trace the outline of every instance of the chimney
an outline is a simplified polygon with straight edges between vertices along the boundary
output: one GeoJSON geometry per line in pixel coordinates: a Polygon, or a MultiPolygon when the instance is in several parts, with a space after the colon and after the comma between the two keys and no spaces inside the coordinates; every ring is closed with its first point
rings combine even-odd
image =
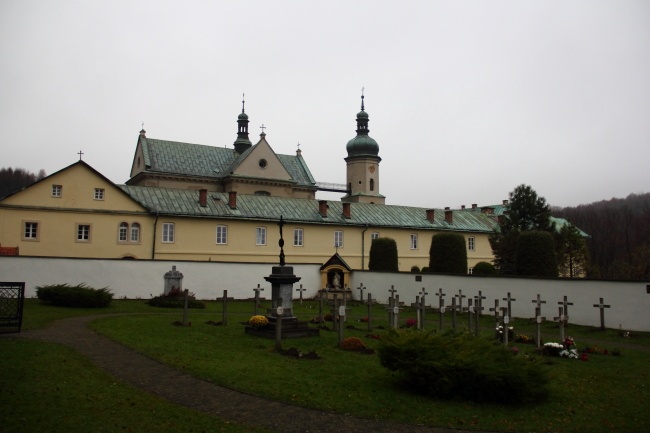
{"type": "Polygon", "coordinates": [[[327,211],[328,207],[327,202],[326,200],[320,200],[319,203],[319,212],[322,217],[326,218],[327,216],[327,211]]]}
{"type": "Polygon", "coordinates": [[[473,204],[472,205],[472,209],[476,209],[477,208],[477,204],[475,203],[473,204]]]}
{"type": "Polygon", "coordinates": [[[203,189],[199,190],[199,203],[201,207],[207,207],[207,189],[203,189]]]}
{"type": "Polygon", "coordinates": [[[342,203],[343,207],[343,215],[346,219],[350,219],[351,217],[351,212],[350,203],[348,202],[344,202],[342,203]]]}
{"type": "Polygon", "coordinates": [[[508,200],[506,199],[502,201],[503,206],[507,206],[508,204],[508,200]]]}
{"type": "Polygon", "coordinates": [[[487,206],[481,208],[481,213],[486,214],[493,214],[494,212],[494,208],[487,206]]]}
{"type": "Polygon", "coordinates": [[[465,205],[461,205],[461,210],[465,210],[466,206],[465,205]]]}
{"type": "Polygon", "coordinates": [[[449,208],[451,207],[445,207],[445,221],[449,224],[453,224],[453,211],[449,208]]]}
{"type": "Polygon", "coordinates": [[[146,138],[146,131],[143,129],[141,129],[140,133],[138,134],[142,137],[146,138]]]}
{"type": "Polygon", "coordinates": [[[232,209],[237,209],[237,195],[236,191],[230,191],[229,194],[229,207],[232,209]]]}
{"type": "Polygon", "coordinates": [[[435,212],[434,209],[427,209],[426,212],[426,218],[430,223],[434,223],[434,216],[435,212]]]}

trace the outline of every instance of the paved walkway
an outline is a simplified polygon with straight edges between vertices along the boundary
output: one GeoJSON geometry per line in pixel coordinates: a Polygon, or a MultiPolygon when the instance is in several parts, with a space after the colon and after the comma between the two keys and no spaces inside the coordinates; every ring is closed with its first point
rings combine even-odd
{"type": "Polygon", "coordinates": [[[176,404],[184,406],[237,423],[265,428],[279,432],[298,433],[368,432],[389,433],[405,432],[414,433],[479,433],[474,431],[428,427],[402,424],[394,422],[353,417],[295,406],[228,389],[178,371],[155,360],[101,336],[88,328],[87,324],[101,316],[76,317],[57,321],[45,329],[25,331],[18,334],[0,334],[4,337],[28,338],[63,344],[72,348],[88,358],[98,366],[121,380],[176,404]]]}

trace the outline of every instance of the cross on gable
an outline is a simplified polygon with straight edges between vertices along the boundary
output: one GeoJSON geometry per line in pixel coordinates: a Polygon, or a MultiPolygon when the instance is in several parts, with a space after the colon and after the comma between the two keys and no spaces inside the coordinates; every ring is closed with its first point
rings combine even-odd
{"type": "Polygon", "coordinates": [[[260,127],[262,130],[262,134],[265,134],[265,129],[267,128],[263,123],[260,127]]]}
{"type": "Polygon", "coordinates": [[[81,150],[78,152],[80,162],[82,159],[82,155],[84,154],[81,150]]]}

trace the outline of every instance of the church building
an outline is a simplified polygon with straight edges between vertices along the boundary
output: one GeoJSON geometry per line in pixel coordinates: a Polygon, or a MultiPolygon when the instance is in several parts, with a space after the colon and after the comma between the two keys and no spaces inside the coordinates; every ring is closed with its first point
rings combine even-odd
{"type": "Polygon", "coordinates": [[[278,263],[279,219],[284,221],[286,263],[328,263],[333,257],[351,269],[367,269],[371,240],[387,236],[397,241],[400,271],[428,266],[431,237],[437,233],[450,231],[462,234],[466,239],[469,273],[476,262],[493,260],[488,238],[497,225],[495,207],[451,209],[433,209],[385,204],[385,198],[380,192],[380,166],[379,145],[369,134],[369,118],[362,95],[361,109],[356,118],[356,136],[348,141],[344,161],[347,167],[346,184],[335,186],[320,184],[313,177],[300,149],[293,155],[276,154],[263,131],[255,145],[249,140],[249,119],[243,106],[237,118],[237,136],[231,147],[219,147],[149,138],[144,130],[140,130],[128,182],[124,185],[115,184],[81,160],[0,200],[0,245],[17,249],[21,255],[30,256],[259,263],[278,263]],[[341,200],[319,200],[315,195],[324,190],[342,192],[341,200]]]}

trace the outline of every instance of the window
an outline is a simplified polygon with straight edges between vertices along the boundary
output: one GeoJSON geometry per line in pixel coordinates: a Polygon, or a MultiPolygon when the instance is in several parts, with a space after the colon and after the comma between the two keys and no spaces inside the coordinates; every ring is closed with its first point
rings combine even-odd
{"type": "Polygon", "coordinates": [[[370,179],[370,191],[374,191],[375,185],[374,179],[370,179]]]}
{"type": "Polygon", "coordinates": [[[227,244],[227,226],[225,226],[219,225],[221,226],[217,226],[216,237],[216,244],[227,244]]]}
{"type": "Polygon", "coordinates": [[[304,244],[304,232],[302,228],[297,228],[299,229],[294,229],[294,246],[303,246],[304,244]]]}
{"type": "Polygon", "coordinates": [[[95,188],[94,191],[94,200],[104,200],[104,194],[105,190],[102,188],[95,188]]]}
{"type": "Polygon", "coordinates": [[[473,237],[468,237],[467,241],[468,243],[468,250],[470,251],[474,251],[475,249],[475,238],[473,237]]]}
{"type": "Polygon", "coordinates": [[[381,235],[377,232],[373,232],[372,234],[371,232],[371,240],[378,239],[380,236],[381,235]]]}
{"type": "Polygon", "coordinates": [[[414,250],[418,249],[418,235],[416,234],[411,234],[410,237],[410,247],[413,251],[414,250]]]}
{"type": "Polygon", "coordinates": [[[471,275],[473,274],[473,268],[468,268],[468,274],[471,275]]]}
{"type": "Polygon", "coordinates": [[[266,227],[257,227],[256,230],[256,245],[266,245],[266,227]]]}
{"type": "Polygon", "coordinates": [[[90,240],[91,226],[90,224],[77,224],[77,238],[76,236],[77,241],[82,242],[89,242],[90,240]]]}
{"type": "Polygon", "coordinates": [[[174,243],[175,241],[175,224],[173,223],[163,223],[162,232],[162,242],[165,243],[174,243]]]}
{"type": "Polygon", "coordinates": [[[52,185],[52,194],[51,192],[52,197],[56,197],[58,198],[62,197],[62,186],[60,185],[52,185]]]}
{"type": "Polygon", "coordinates": [[[31,222],[25,222],[24,224],[23,239],[26,240],[38,240],[38,222],[33,222],[29,221],[31,222]]]}
{"type": "Polygon", "coordinates": [[[334,234],[334,244],[335,248],[343,247],[343,231],[335,231],[334,234]]]}
{"type": "Polygon", "coordinates": [[[138,223],[133,223],[131,227],[130,236],[130,242],[132,242],[136,243],[140,241],[140,224],[138,223]]]}
{"type": "Polygon", "coordinates": [[[129,228],[128,223],[124,222],[122,222],[119,227],[118,234],[118,240],[121,242],[125,242],[127,241],[127,237],[128,229],[129,228]]]}

